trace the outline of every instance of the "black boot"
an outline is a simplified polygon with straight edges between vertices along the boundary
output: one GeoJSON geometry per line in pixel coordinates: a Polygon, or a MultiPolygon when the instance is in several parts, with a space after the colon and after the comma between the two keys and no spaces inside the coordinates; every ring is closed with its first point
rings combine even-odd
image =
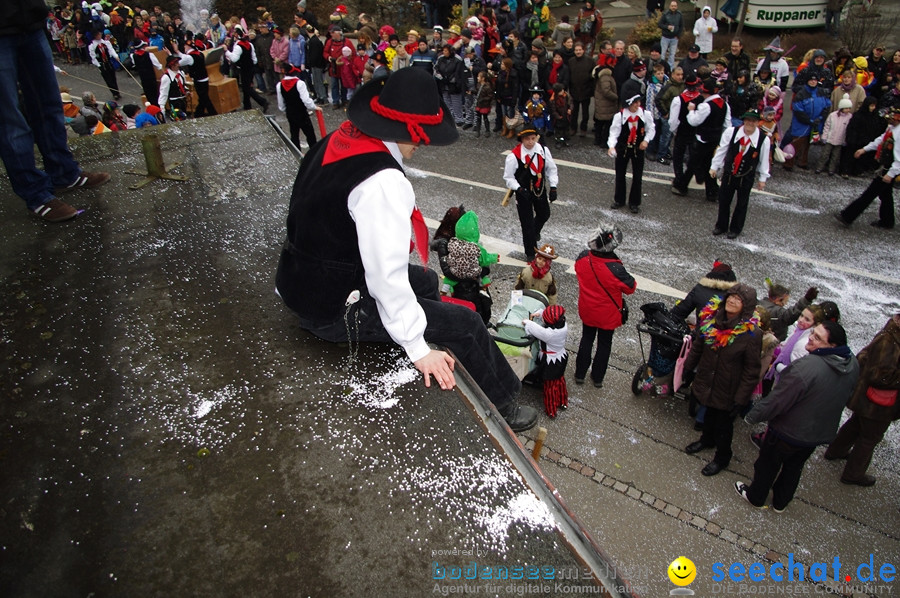
{"type": "Polygon", "coordinates": [[[500,412],[505,421],[514,432],[520,432],[525,431],[531,428],[536,424],[538,413],[534,408],[526,406],[521,406],[515,403],[511,403],[504,410],[500,412]]]}

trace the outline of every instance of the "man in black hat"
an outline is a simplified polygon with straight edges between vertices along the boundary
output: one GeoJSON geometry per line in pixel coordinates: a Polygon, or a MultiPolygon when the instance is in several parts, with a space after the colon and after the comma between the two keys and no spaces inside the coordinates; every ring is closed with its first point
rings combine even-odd
{"type": "Polygon", "coordinates": [[[691,104],[695,105],[701,101],[700,90],[700,81],[696,75],[685,75],[685,89],[671,101],[669,113],[669,127],[674,137],[672,156],[673,171],[675,175],[671,189],[673,194],[686,195],[691,173],[684,171],[684,163],[685,155],[695,136],[695,129],[687,120],[691,104]]]}
{"type": "Polygon", "coordinates": [[[679,65],[683,70],[686,77],[697,74],[699,69],[704,66],[708,66],[707,60],[700,55],[700,47],[696,44],[689,46],[688,55],[682,59],[679,65]]]}
{"type": "Polygon", "coordinates": [[[261,107],[264,113],[268,108],[269,102],[254,89],[254,82],[255,66],[258,61],[254,47],[240,26],[233,27],[235,40],[232,44],[231,48],[225,51],[226,58],[233,64],[238,66],[243,99],[243,108],[247,110],[251,109],[251,98],[261,107]]]}
{"type": "Polygon", "coordinates": [[[146,42],[142,40],[135,40],[133,43],[132,61],[139,75],[141,86],[147,101],[154,105],[157,105],[158,91],[158,85],[155,70],[163,71],[163,67],[156,57],[154,53],[148,51],[146,42]]]}
{"type": "Polygon", "coordinates": [[[871,225],[877,228],[888,229],[894,228],[895,222],[893,194],[893,183],[900,174],[900,146],[896,143],[900,135],[900,108],[891,108],[888,126],[884,133],[853,154],[858,159],[866,153],[876,151],[875,157],[879,167],[874,178],[867,189],[856,199],[842,210],[833,215],[844,227],[849,227],[856,218],[864,212],[877,196],[880,200],[879,219],[872,221],[871,225]]]}
{"type": "Polygon", "coordinates": [[[636,59],[632,64],[632,74],[628,80],[626,80],[619,90],[620,107],[628,107],[627,101],[635,95],[639,95],[642,107],[646,104],[646,80],[647,70],[646,63],[641,59],[636,59]]]}
{"type": "MultiPolygon", "coordinates": [[[[731,124],[730,108],[724,98],[719,95],[714,79],[706,79],[700,91],[705,100],[701,104],[688,103],[687,123],[695,128],[695,135],[691,147],[691,153],[686,176],[695,176],[698,182],[705,183],[707,201],[718,201],[718,184],[716,179],[708,176],[713,156],[722,134],[731,124]]],[[[681,182],[681,195],[686,194],[688,178],[681,182]]]]}
{"type": "Polygon", "coordinates": [[[533,261],[543,226],[550,218],[550,203],[557,199],[558,170],[549,149],[538,143],[538,131],[532,126],[527,125],[518,135],[520,142],[506,157],[504,171],[505,185],[515,193],[516,205],[522,231],[524,249],[527,263],[533,261]]]}
{"type": "Polygon", "coordinates": [[[429,342],[449,348],[515,431],[526,430],[535,424],[538,413],[533,408],[518,406],[515,398],[522,386],[475,311],[440,301],[437,274],[419,265],[409,264],[411,237],[423,263],[428,261],[428,229],[415,204],[415,193],[403,170],[403,160],[411,158],[421,144],[448,145],[456,141],[459,135],[447,106],[441,101],[434,77],[421,69],[403,68],[381,81],[371,81],[358,89],[348,105],[348,119],[339,128],[309,150],[301,165],[291,195],[286,236],[276,276],[276,289],[288,306],[300,316],[300,326],[323,339],[335,342],[358,341],[395,342],[403,348],[430,388],[432,375],[443,390],[455,387],[453,358],[446,352],[429,348],[429,342]]]}
{"type": "Polygon", "coordinates": [[[637,93],[626,100],[626,106],[613,118],[608,139],[608,155],[615,158],[616,180],[614,201],[610,208],[617,209],[625,206],[626,173],[629,160],[632,166],[632,186],[628,201],[630,212],[637,214],[640,210],[642,186],[641,185],[646,149],[655,135],[655,126],[652,116],[642,108],[641,97],[637,93]]]}
{"type": "Polygon", "coordinates": [[[166,70],[159,82],[159,94],[157,104],[161,109],[168,119],[177,119],[186,117],[187,104],[186,99],[188,92],[185,78],[179,67],[184,59],[185,64],[192,60],[188,55],[170,54],[166,60],[166,70]],[[166,108],[167,102],[169,106],[168,112],[166,108]]]}
{"type": "Polygon", "coordinates": [[[755,177],[758,181],[757,186],[762,191],[765,187],[765,182],[769,177],[769,164],[770,142],[769,137],[761,132],[758,127],[760,116],[756,110],[749,110],[742,115],[743,122],[741,126],[730,127],[722,135],[717,149],[711,163],[709,175],[713,180],[721,171],[722,181],[718,196],[718,216],[713,235],[720,235],[726,232],[729,239],[735,239],[741,232],[745,222],[751,191],[755,177]],[[736,192],[737,202],[729,223],[730,207],[736,192]]]}
{"type": "Polygon", "coordinates": [[[202,34],[198,34],[195,38],[186,42],[187,55],[192,59],[187,66],[198,100],[193,112],[194,118],[217,115],[217,111],[209,96],[209,78],[206,66],[206,55],[202,52],[206,49],[202,34]]]}
{"type": "Polygon", "coordinates": [[[320,110],[310,96],[305,82],[299,78],[302,71],[296,66],[289,63],[283,66],[284,77],[276,86],[276,92],[278,108],[286,114],[289,124],[291,141],[299,151],[300,145],[299,134],[302,129],[309,148],[315,144],[317,140],[312,122],[308,111],[320,110]]]}

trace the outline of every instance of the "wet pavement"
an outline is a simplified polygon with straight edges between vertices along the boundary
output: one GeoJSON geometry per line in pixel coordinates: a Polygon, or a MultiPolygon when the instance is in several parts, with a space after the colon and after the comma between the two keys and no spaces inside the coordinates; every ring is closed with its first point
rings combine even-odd
{"type": "MultiPolygon", "coordinates": [[[[343,371],[349,347],[324,344],[304,334],[271,289],[296,162],[255,112],[166,127],[163,152],[191,182],[153,182],[138,195],[125,189],[139,179],[123,171],[144,166],[131,133],[72,142],[81,164],[114,172],[111,184],[65,197],[87,213],[67,225],[44,225],[27,214],[4,180],[1,308],[4,376],[0,383],[3,469],[0,583],[10,595],[145,595],[149,594],[362,596],[388,591],[413,597],[434,593],[434,560],[467,564],[466,549],[489,551],[485,565],[523,563],[567,569],[575,560],[533,500],[506,460],[492,450],[478,420],[455,394],[424,390],[399,351],[364,345],[359,366],[343,371]]],[[[890,596],[897,583],[877,581],[878,568],[900,555],[899,433],[891,429],[869,468],[879,483],[866,489],[839,484],[842,463],[824,461],[820,448],[808,462],[796,499],[783,514],[750,508],[732,489],[733,481],[749,481],[755,454],[746,424],[736,423],[734,461],[713,479],[699,476],[707,455],[687,456],[682,448],[697,438],[683,400],[631,395],[631,375],[642,359],[636,324],[639,305],[685,293],[719,258],[733,264],[739,278],[762,290],[766,275],[790,285],[798,297],[811,284],[840,305],[853,350],[861,349],[900,303],[897,232],[870,229],[867,214],[849,231],[836,226],[829,215],[867,186],[867,178],[845,181],[777,170],[764,195],[754,194],[745,231],[735,242],[710,235],[715,209],[696,189],[686,199],[669,194],[670,168],[649,164],[640,215],[611,211],[612,162],[585,138],[574,138],[569,148],[552,149],[560,164],[560,196],[543,236],[559,250],[560,303],[570,311],[570,351],[578,348],[577,283],[568,268],[599,219],[614,220],[626,234],[619,253],[629,271],[644,278],[631,304],[633,321],[615,334],[611,367],[602,389],[574,385],[569,370],[570,408],[556,420],[541,419],[549,434],[538,465],[638,596],[665,596],[672,588],[665,569],[680,554],[694,560],[699,574],[690,587],[699,595],[736,594],[742,588],[726,576],[731,563],[801,562],[806,582],[744,582],[746,592],[822,594],[826,586],[810,580],[814,563],[829,563],[827,585],[844,594],[890,596]],[[871,554],[877,580],[864,577],[871,554]],[[727,572],[723,582],[715,581],[716,562],[727,572]],[[837,583],[831,567],[836,556],[842,565],[837,583]]],[[[495,317],[501,313],[523,256],[514,208],[501,208],[503,154],[513,142],[465,133],[455,146],[417,151],[409,173],[425,216],[433,221],[460,201],[479,213],[485,243],[504,254],[492,273],[495,317]]],[[[526,386],[521,401],[540,406],[540,391],[526,386]]],[[[329,131],[343,113],[328,110],[329,131]]],[[[566,592],[534,588],[519,595],[566,592]]],[[[530,447],[534,431],[519,438],[530,447]]]]}

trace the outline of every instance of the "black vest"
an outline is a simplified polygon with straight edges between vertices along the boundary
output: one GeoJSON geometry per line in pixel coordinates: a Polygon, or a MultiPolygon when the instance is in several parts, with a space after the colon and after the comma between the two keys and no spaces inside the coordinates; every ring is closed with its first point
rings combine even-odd
{"type": "MultiPolygon", "coordinates": [[[[544,172],[546,168],[546,161],[544,158],[544,163],[538,176],[532,173],[530,169],[517,156],[517,168],[515,174],[515,179],[522,188],[529,190],[536,196],[541,196],[545,194],[545,187],[544,172]]],[[[537,144],[537,147],[541,147],[540,155],[543,160],[544,156],[543,145],[537,144]]],[[[533,155],[539,154],[535,151],[533,155]]]]}
{"type": "MultiPolygon", "coordinates": [[[[616,118],[624,119],[621,126],[621,130],[616,145],[616,151],[623,156],[629,146],[627,142],[630,132],[630,124],[628,120],[632,115],[629,111],[620,111],[616,118]]],[[[642,143],[645,137],[645,122],[638,116],[636,138],[632,146],[636,148],[642,143]]]]}
{"type": "Polygon", "coordinates": [[[145,51],[143,52],[135,52],[133,55],[133,62],[137,71],[138,71],[142,80],[145,78],[152,78],[155,82],[155,70],[150,57],[149,52],[145,51]]]}
{"type": "Polygon", "coordinates": [[[760,151],[766,136],[760,128],[760,133],[757,146],[749,145],[742,159],[737,173],[733,175],[734,164],[734,160],[741,146],[737,139],[737,135],[742,126],[734,128],[729,148],[726,154],[724,163],[722,167],[725,175],[732,176],[739,178],[754,174],[759,163],[760,151]]]}
{"type": "Polygon", "coordinates": [[[169,89],[168,99],[170,102],[184,99],[185,97],[186,89],[184,93],[179,86],[177,81],[177,77],[179,76],[183,77],[180,72],[172,76],[172,73],[167,73],[171,77],[169,89]]]}
{"type": "Polygon", "coordinates": [[[276,276],[276,288],[287,305],[302,318],[323,324],[335,322],[342,317],[348,295],[354,290],[365,291],[365,276],[355,225],[347,205],[349,194],[360,183],[375,173],[390,168],[403,169],[388,151],[359,154],[322,165],[324,155],[332,140],[334,132],[311,148],[302,162],[293,188],[287,221],[287,237],[282,250],[276,276]]]}
{"type": "Polygon", "coordinates": [[[252,46],[248,41],[242,40],[236,43],[243,49],[241,55],[238,61],[238,65],[242,70],[246,69],[248,72],[252,72],[253,63],[252,58],[252,46]]]}
{"type": "Polygon", "coordinates": [[[705,103],[709,105],[710,109],[710,113],[702,123],[697,126],[696,130],[697,134],[702,141],[708,144],[710,143],[717,144],[721,137],[723,132],[723,126],[726,115],[726,102],[721,96],[717,99],[723,104],[720,108],[715,101],[708,99],[705,103]]]}
{"type": "Polygon", "coordinates": [[[298,80],[296,84],[289,90],[285,89],[283,80],[281,84],[282,86],[281,92],[285,105],[285,113],[289,120],[300,119],[300,123],[305,115],[308,120],[309,117],[299,93],[299,86],[304,83],[298,80]]]}
{"type": "Polygon", "coordinates": [[[676,136],[690,135],[692,138],[695,133],[695,128],[689,124],[687,120],[688,108],[688,104],[693,101],[697,101],[697,98],[688,101],[682,92],[679,96],[681,104],[678,117],[679,119],[679,124],[676,132],[676,136]]]}
{"type": "Polygon", "coordinates": [[[196,83],[208,80],[208,73],[205,62],[205,57],[203,53],[197,50],[193,50],[188,53],[193,58],[193,63],[187,68],[192,80],[196,83]]]}

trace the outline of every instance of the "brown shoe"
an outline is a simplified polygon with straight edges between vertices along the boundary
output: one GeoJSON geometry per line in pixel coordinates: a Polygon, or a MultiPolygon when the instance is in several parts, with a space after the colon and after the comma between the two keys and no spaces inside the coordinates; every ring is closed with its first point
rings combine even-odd
{"type": "Polygon", "coordinates": [[[78,214],[77,210],[68,204],[55,198],[33,210],[39,217],[48,222],[56,223],[72,219],[78,214]]]}
{"type": "Polygon", "coordinates": [[[876,478],[872,476],[867,474],[863,474],[860,478],[856,479],[852,479],[843,477],[840,478],[840,482],[847,485],[855,485],[864,487],[868,487],[873,486],[876,482],[876,478]]]}
{"type": "Polygon", "coordinates": [[[103,184],[110,180],[110,174],[103,172],[83,172],[76,179],[76,180],[67,186],[61,187],[57,187],[55,190],[57,194],[61,193],[65,193],[82,188],[93,188],[103,184]]]}

